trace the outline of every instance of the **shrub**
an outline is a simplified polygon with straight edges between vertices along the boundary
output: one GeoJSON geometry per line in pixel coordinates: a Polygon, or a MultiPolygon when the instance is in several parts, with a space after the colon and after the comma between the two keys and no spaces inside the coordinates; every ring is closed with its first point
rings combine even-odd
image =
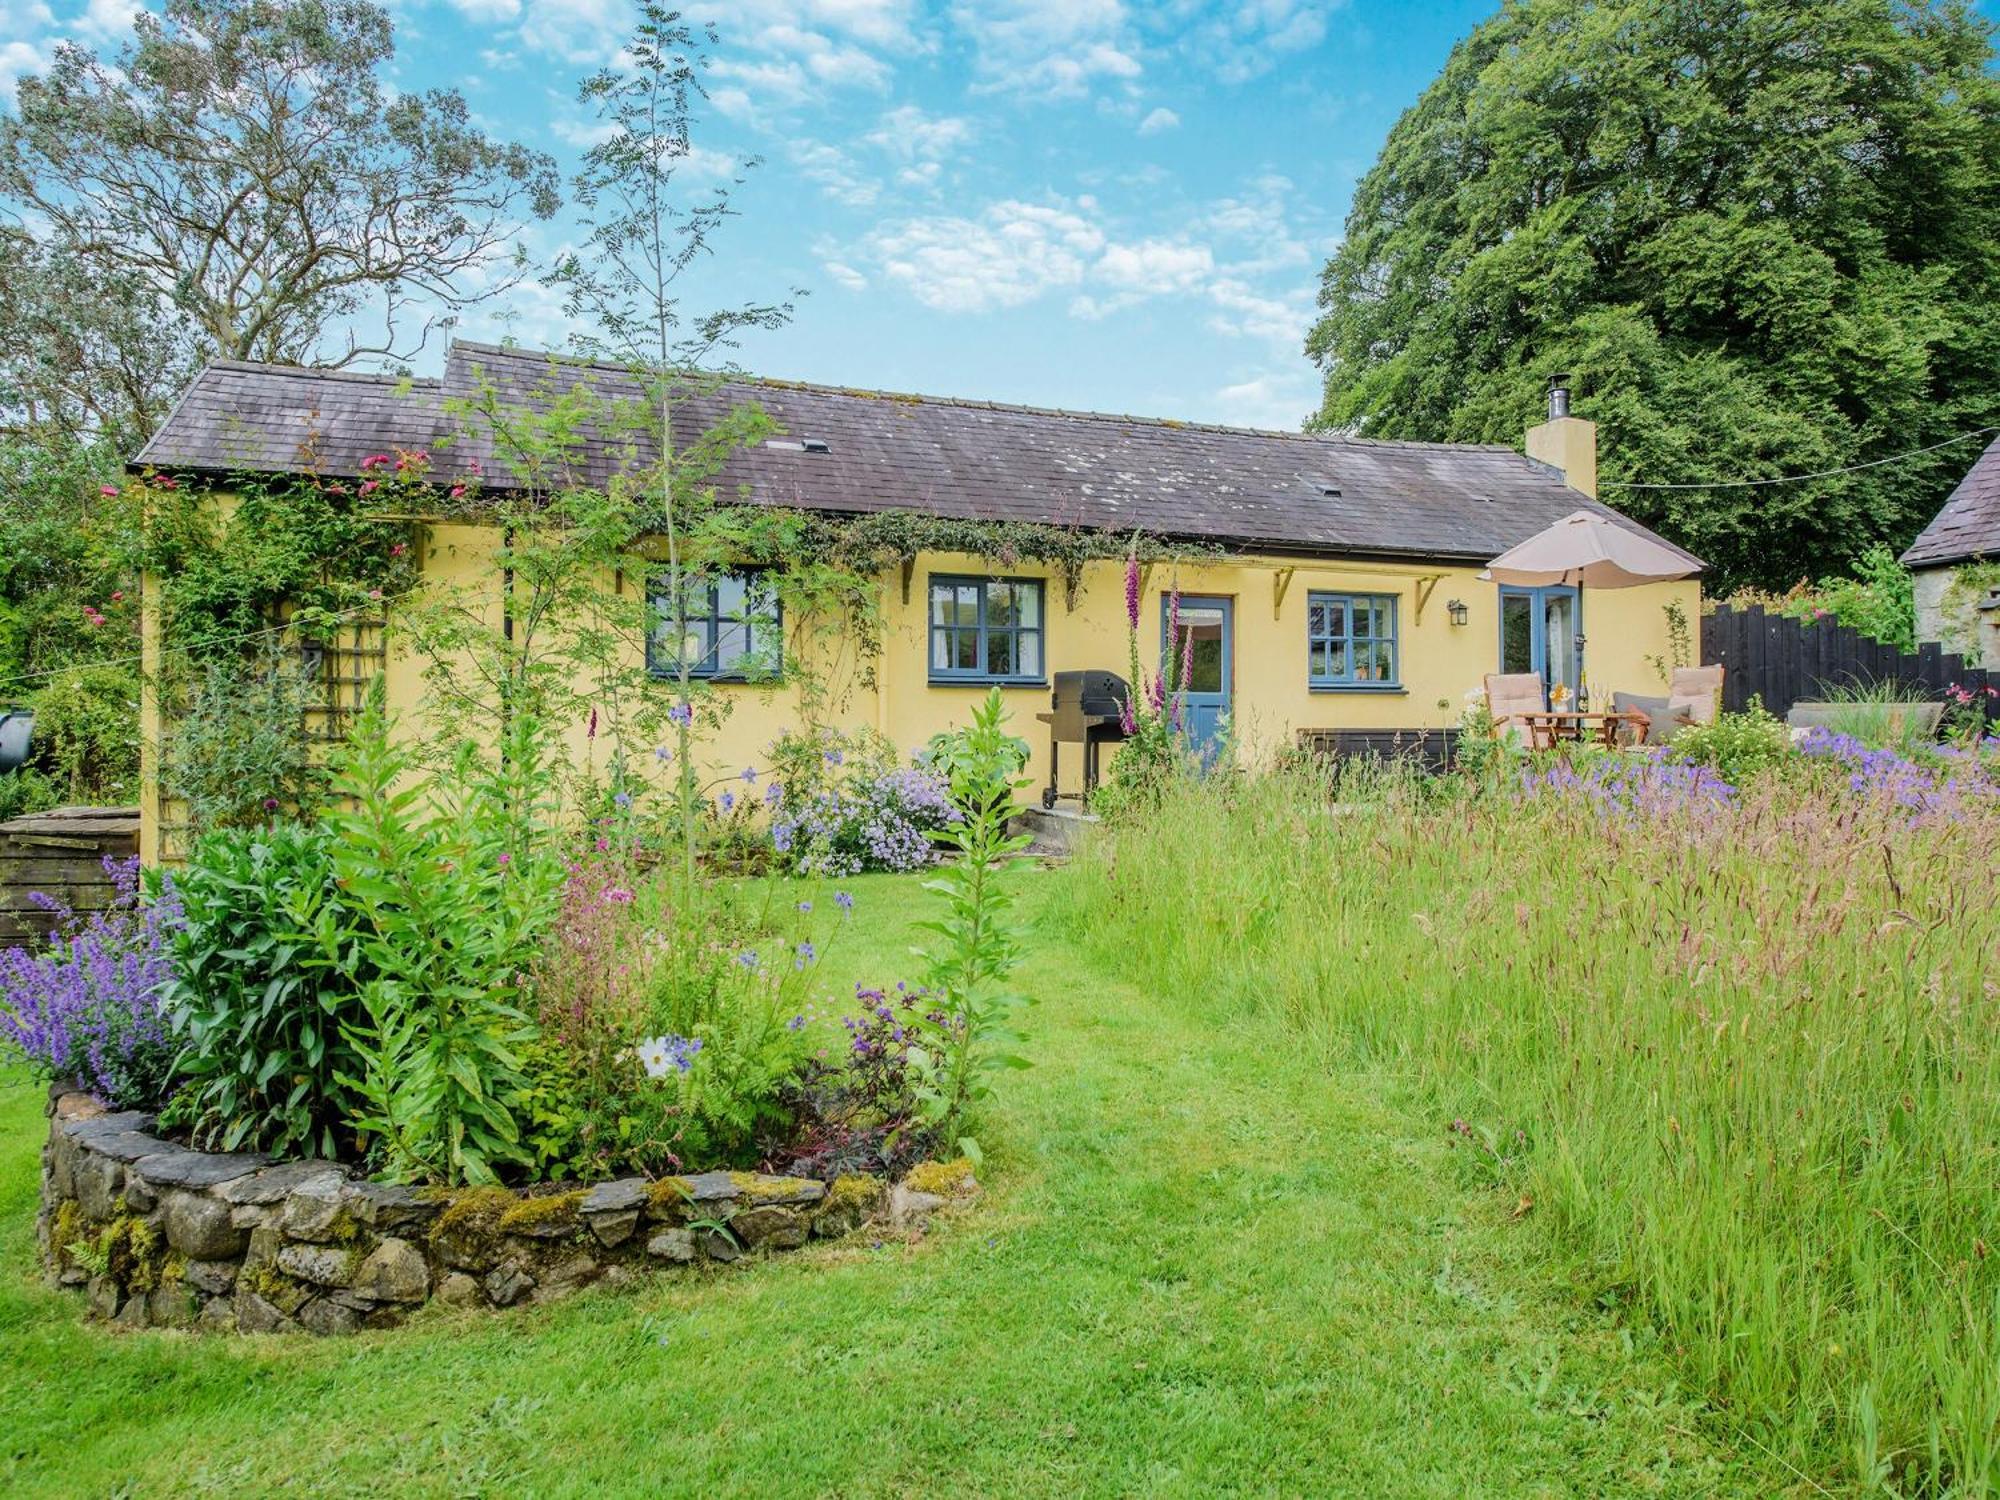
{"type": "Polygon", "coordinates": [[[332,835],[325,831],[282,822],[264,829],[215,831],[198,840],[176,882],[185,918],[172,935],[172,976],[165,993],[166,1012],[181,1050],[176,1068],[186,1087],[175,1112],[188,1120],[198,1141],[227,1150],[247,1148],[329,1157],[352,1154],[354,1093],[342,1082],[358,1065],[346,1033],[362,1019],[356,987],[360,962],[350,930],[353,920],[336,884],[332,835]]]}
{"type": "Polygon", "coordinates": [[[139,895],[137,862],[105,862],[119,886],[113,907],[83,918],[45,897],[45,904],[61,918],[56,939],[43,952],[0,948],[0,1038],[23,1056],[38,1075],[49,1080],[77,1078],[109,1102],[126,1107],[151,1107],[165,1095],[173,1051],[161,1009],[161,990],[171,973],[166,945],[180,918],[174,888],[163,882],[151,901],[139,895]]]}
{"type": "MultiPolygon", "coordinates": [[[[815,944],[802,921],[776,923],[768,910],[757,921],[737,909],[727,891],[698,886],[689,894],[664,879],[638,882],[614,855],[572,865],[558,921],[535,969],[541,1036],[528,1064],[529,1136],[542,1165],[586,1178],[633,1171],[655,1173],[755,1163],[768,1143],[789,1134],[811,1008],[807,996],[824,943],[815,944]]],[[[810,918],[810,900],[793,915],[810,918]]]]}
{"type": "Polygon", "coordinates": [[[950,827],[960,814],[945,778],[932,770],[897,765],[893,749],[875,736],[845,744],[833,743],[821,751],[817,768],[807,764],[784,775],[771,829],[774,848],[796,873],[838,878],[871,870],[910,870],[929,861],[934,835],[950,827]]]}
{"type": "Polygon", "coordinates": [[[345,939],[352,943],[363,1016],[345,1033],[358,1058],[355,1072],[340,1079],[360,1100],[356,1124],[383,1174],[398,1181],[491,1182],[501,1170],[533,1161],[515,1117],[527,1082],[520,1049],[536,1038],[523,993],[539,946],[555,916],[564,869],[555,855],[545,733],[534,718],[521,714],[503,728],[496,767],[484,766],[465,743],[444,773],[418,780],[410,752],[392,742],[379,679],[341,757],[334,790],[348,809],[332,815],[334,870],[351,912],[345,939]]]}
{"type": "Polygon", "coordinates": [[[310,822],[324,803],[327,775],[303,729],[305,713],[318,699],[318,683],[295,656],[274,643],[246,660],[207,665],[164,745],[160,776],[163,792],[185,805],[190,823],[198,830],[259,825],[279,813],[310,822]]]}
{"type": "Polygon", "coordinates": [[[58,786],[42,772],[28,767],[21,767],[12,772],[0,775],[0,823],[60,806],[63,800],[58,786]]]}
{"type": "Polygon", "coordinates": [[[136,674],[124,666],[102,664],[71,666],[57,673],[34,697],[35,721],[33,739],[34,755],[48,771],[66,800],[92,802],[115,800],[132,794],[139,767],[139,683],[136,674]]]}
{"type": "Polygon", "coordinates": [[[920,1119],[910,1052],[918,1046],[920,1019],[941,1027],[947,1020],[926,991],[899,982],[892,991],[855,985],[856,1014],[840,1018],[847,1045],[838,1058],[813,1057],[803,1066],[789,1098],[797,1118],[796,1136],[777,1157],[778,1169],[830,1180],[855,1172],[902,1174],[911,1165],[932,1155],[937,1133],[920,1119]]]}
{"type": "Polygon", "coordinates": [[[1756,699],[1741,713],[1720,712],[1712,722],[1683,729],[1671,745],[1674,758],[1691,764],[1709,767],[1730,784],[1739,787],[1784,759],[1791,741],[1784,722],[1768,713],[1756,699]]]}

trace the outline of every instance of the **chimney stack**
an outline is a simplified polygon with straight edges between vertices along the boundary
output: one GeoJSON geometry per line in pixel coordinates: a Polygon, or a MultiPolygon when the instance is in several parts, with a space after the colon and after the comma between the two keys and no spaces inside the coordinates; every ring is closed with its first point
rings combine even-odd
{"type": "Polygon", "coordinates": [[[1572,376],[1564,373],[1551,376],[1548,383],[1548,420],[1527,430],[1525,442],[1527,456],[1560,470],[1566,483],[1586,496],[1596,499],[1596,425],[1570,414],[1572,376]]]}
{"type": "Polygon", "coordinates": [[[1570,415],[1570,383],[1572,378],[1567,372],[1550,376],[1548,388],[1548,416],[1551,421],[1563,419],[1570,415]]]}

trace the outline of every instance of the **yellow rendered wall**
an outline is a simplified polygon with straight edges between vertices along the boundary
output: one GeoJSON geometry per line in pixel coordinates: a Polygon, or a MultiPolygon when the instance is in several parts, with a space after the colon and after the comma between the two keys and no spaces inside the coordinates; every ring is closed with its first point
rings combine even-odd
{"type": "MultiPolygon", "coordinates": [[[[1499,592],[1469,567],[1234,557],[1226,561],[1151,566],[1145,573],[1141,615],[1142,662],[1149,672],[1157,665],[1161,600],[1177,585],[1184,595],[1227,596],[1233,604],[1233,721],[1239,762],[1259,764],[1307,728],[1440,728],[1456,721],[1466,697],[1499,663],[1499,592]],[[1307,686],[1307,599],[1316,589],[1390,595],[1397,599],[1401,692],[1314,692],[1307,686]],[[1447,606],[1455,598],[1467,606],[1467,624],[1454,626],[1447,606]]],[[[880,582],[884,619],[881,657],[858,661],[852,643],[788,618],[788,646],[803,642],[831,699],[825,722],[840,728],[877,728],[907,754],[940,730],[963,722],[984,687],[930,684],[928,676],[927,585],[932,574],[1043,578],[1045,665],[1050,672],[1083,668],[1129,669],[1121,561],[1088,564],[1074,610],[1067,606],[1061,575],[1031,567],[997,570],[973,557],[943,554],[920,557],[909,576],[906,601],[900,569],[887,571],[880,582]]],[[[1699,586],[1692,581],[1623,590],[1584,590],[1582,610],[1587,674],[1595,700],[1608,706],[1612,690],[1653,693],[1662,688],[1650,657],[1670,654],[1665,604],[1677,599],[1692,631],[1699,627],[1699,586]]],[[[705,744],[703,774],[722,782],[748,767],[764,768],[769,744],[799,717],[791,690],[782,685],[718,684],[711,690],[730,708],[725,723],[705,744]]],[[[424,587],[450,590],[500,620],[501,580],[490,559],[500,537],[492,528],[440,524],[424,530],[424,587]]],[[[406,733],[424,733],[427,703],[421,663],[401,647],[391,611],[387,696],[406,733]]],[[[1047,687],[1007,688],[1013,730],[1034,748],[1029,773],[1038,786],[1047,780],[1048,734],[1034,716],[1048,706],[1047,687]]],[[[564,729],[574,757],[602,772],[610,747],[581,721],[564,729]]],[[[1081,768],[1076,746],[1064,751],[1062,789],[1075,790],[1081,768]]],[[[665,778],[669,771],[645,756],[642,769],[665,778]]],[[[643,581],[628,575],[621,584],[635,592],[643,581]]],[[[144,801],[149,826],[156,802],[144,801]]]]}

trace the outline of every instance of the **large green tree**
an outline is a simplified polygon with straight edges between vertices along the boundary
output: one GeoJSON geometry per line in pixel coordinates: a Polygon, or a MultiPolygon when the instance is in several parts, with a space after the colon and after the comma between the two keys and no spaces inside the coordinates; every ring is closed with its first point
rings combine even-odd
{"type": "Polygon", "coordinates": [[[368,0],[167,0],[160,14],[138,12],[130,40],[105,56],[66,42],[43,73],[21,80],[15,113],[0,116],[0,215],[12,219],[5,262],[30,270],[0,305],[0,391],[17,421],[73,425],[81,418],[128,439],[156,423],[187,362],[161,358],[162,348],[182,347],[190,356],[328,364],[395,363],[418,352],[431,329],[467,305],[504,294],[526,267],[511,243],[520,228],[558,207],[558,175],[546,154],[487,137],[456,90],[393,92],[383,81],[394,55],[390,14],[368,0]]]}
{"type": "Polygon", "coordinates": [[[1325,401],[1314,425],[1386,437],[1514,442],[1541,410],[1546,376],[1561,370],[1578,376],[1577,412],[1599,422],[1603,496],[1710,559],[1709,585],[1784,584],[1847,564],[1873,542],[1906,545],[1979,450],[1972,442],[1836,479],[1749,489],[1656,490],[1625,486],[1797,475],[1901,454],[2000,420],[2000,91],[1991,72],[1991,27],[1959,5],[1913,0],[1513,0],[1456,47],[1443,73],[1400,120],[1357,191],[1343,244],[1322,274],[1321,315],[1307,346],[1325,372],[1325,401]]]}

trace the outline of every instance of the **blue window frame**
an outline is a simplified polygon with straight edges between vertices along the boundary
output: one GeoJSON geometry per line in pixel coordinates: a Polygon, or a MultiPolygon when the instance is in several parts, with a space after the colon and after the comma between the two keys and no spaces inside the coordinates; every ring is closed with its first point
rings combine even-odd
{"type": "Polygon", "coordinates": [[[1043,582],[1037,579],[985,578],[932,575],[929,580],[929,678],[936,683],[1042,682],[1044,678],[1043,582]]]}
{"type": "MultiPolygon", "coordinates": [[[[685,634],[681,641],[690,676],[728,680],[767,679],[779,675],[782,665],[782,606],[765,569],[745,569],[693,581],[688,585],[685,634]]],[[[656,577],[649,597],[654,623],[647,642],[647,667],[655,677],[678,676],[681,655],[676,651],[676,613],[664,577],[656,577]]]]}
{"type": "Polygon", "coordinates": [[[1392,595],[1351,594],[1314,591],[1307,598],[1309,687],[1332,689],[1394,689],[1400,684],[1397,630],[1397,598],[1392,595]]]}

